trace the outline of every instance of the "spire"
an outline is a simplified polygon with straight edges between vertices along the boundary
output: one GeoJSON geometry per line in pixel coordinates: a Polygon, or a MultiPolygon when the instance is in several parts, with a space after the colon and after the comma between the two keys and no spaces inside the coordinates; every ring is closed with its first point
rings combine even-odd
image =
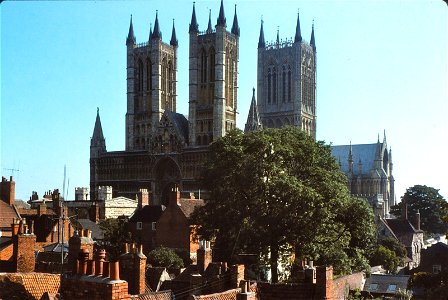
{"type": "Polygon", "coordinates": [[[298,13],[297,20],[296,31],[295,35],[294,42],[301,42],[302,40],[300,25],[299,15],[299,11],[298,13]]]}
{"type": "Polygon", "coordinates": [[[156,9],[156,17],[155,21],[154,30],[152,34],[151,39],[162,39],[162,35],[159,27],[158,16],[158,12],[156,9]]]}
{"type": "Polygon", "coordinates": [[[209,17],[208,26],[206,32],[206,33],[210,34],[208,33],[212,33],[211,17],[211,8],[209,11],[209,17]]]}
{"type": "Polygon", "coordinates": [[[195,12],[195,2],[193,2],[193,9],[191,21],[189,29],[189,33],[198,32],[198,25],[195,12]]]}
{"type": "Polygon", "coordinates": [[[233,23],[232,27],[231,32],[232,33],[235,35],[240,36],[240,29],[238,25],[238,22],[236,8],[236,3],[235,6],[235,11],[233,23]]]}
{"type": "Polygon", "coordinates": [[[258,48],[264,48],[265,46],[264,32],[263,27],[263,20],[261,20],[261,24],[260,31],[259,39],[258,48]]]}
{"type": "Polygon", "coordinates": [[[279,37],[279,27],[278,25],[277,32],[277,38],[276,40],[277,48],[280,42],[279,37]]]}
{"type": "Polygon", "coordinates": [[[383,145],[386,145],[386,133],[384,128],[383,139],[383,145]]]}
{"type": "Polygon", "coordinates": [[[153,31],[152,30],[152,23],[150,23],[150,27],[149,40],[148,38],[149,42],[152,38],[153,31]]]}
{"type": "Polygon", "coordinates": [[[313,19],[312,30],[310,42],[311,47],[312,46],[314,52],[316,52],[315,38],[314,33],[314,21],[313,19]]]}
{"type": "Polygon", "coordinates": [[[246,124],[245,125],[245,132],[255,131],[263,129],[262,128],[262,124],[261,124],[259,115],[256,101],[255,96],[255,88],[253,88],[253,95],[249,112],[246,124]]]}
{"type": "Polygon", "coordinates": [[[91,147],[99,147],[102,151],[106,151],[105,141],[102,129],[101,122],[99,114],[99,108],[97,108],[97,113],[93,134],[91,140],[91,147]]]}
{"type": "Polygon", "coordinates": [[[126,45],[135,45],[136,41],[135,35],[134,35],[132,19],[132,15],[131,15],[129,31],[128,36],[126,40],[126,45]]]}
{"type": "Polygon", "coordinates": [[[177,47],[178,45],[178,41],[176,35],[175,27],[174,23],[174,19],[173,19],[172,36],[171,35],[170,45],[177,47]]]}
{"type": "Polygon", "coordinates": [[[221,2],[219,14],[217,21],[217,26],[227,27],[226,26],[226,20],[224,12],[223,1],[224,0],[221,0],[221,2]]]}

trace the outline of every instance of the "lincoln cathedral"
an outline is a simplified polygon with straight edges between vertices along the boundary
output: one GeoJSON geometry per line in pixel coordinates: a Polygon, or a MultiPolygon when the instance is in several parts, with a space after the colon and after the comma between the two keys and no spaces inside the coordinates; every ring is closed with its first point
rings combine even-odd
{"type": "MultiPolygon", "coordinates": [[[[168,191],[176,184],[183,192],[196,193],[200,191],[199,179],[201,166],[207,154],[208,145],[236,127],[238,102],[238,69],[240,32],[236,8],[231,22],[227,23],[223,1],[221,1],[218,17],[215,24],[209,15],[207,28],[199,28],[194,3],[189,28],[189,102],[188,119],[182,114],[176,112],[178,45],[174,21],[169,42],[163,42],[157,14],[147,40],[137,43],[131,18],[126,44],[127,50],[127,87],[126,142],[124,151],[107,151],[98,110],[90,147],[90,191],[92,200],[97,199],[96,191],[102,186],[112,186],[114,196],[127,196],[133,198],[142,188],[150,191],[152,204],[166,204],[168,191]]],[[[302,36],[298,14],[294,39],[280,40],[277,31],[277,39],[272,43],[265,42],[263,22],[261,22],[257,50],[258,54],[256,90],[254,89],[250,108],[244,131],[293,126],[300,128],[316,139],[316,44],[313,24],[309,43],[302,36]]],[[[369,198],[383,216],[394,202],[391,150],[387,149],[385,137],[383,143],[367,145],[333,146],[333,154],[348,177],[352,193],[369,198]]]]}

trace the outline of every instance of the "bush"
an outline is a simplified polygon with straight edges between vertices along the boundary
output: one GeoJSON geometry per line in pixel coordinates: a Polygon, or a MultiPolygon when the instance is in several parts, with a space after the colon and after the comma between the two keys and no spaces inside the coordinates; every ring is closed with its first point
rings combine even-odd
{"type": "Polygon", "coordinates": [[[147,258],[149,263],[153,266],[155,267],[176,268],[182,268],[184,265],[183,260],[171,249],[161,246],[153,250],[149,253],[147,258]]]}

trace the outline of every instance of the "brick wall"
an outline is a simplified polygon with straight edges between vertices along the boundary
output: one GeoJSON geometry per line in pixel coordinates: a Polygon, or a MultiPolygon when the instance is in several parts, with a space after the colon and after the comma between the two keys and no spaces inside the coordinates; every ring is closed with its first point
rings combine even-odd
{"type": "Polygon", "coordinates": [[[65,278],[63,278],[61,284],[61,296],[67,300],[127,300],[131,299],[128,293],[128,282],[121,280],[111,280],[101,276],[76,275],[65,278]]]}
{"type": "Polygon", "coordinates": [[[33,272],[35,267],[35,256],[34,252],[36,237],[34,234],[20,234],[13,237],[13,258],[16,272],[33,272]]]}
{"type": "Polygon", "coordinates": [[[356,273],[345,276],[338,278],[333,281],[333,295],[334,299],[345,299],[348,295],[349,290],[353,290],[357,289],[362,290],[364,286],[365,280],[365,275],[363,272],[359,272],[357,273],[356,273]]]}

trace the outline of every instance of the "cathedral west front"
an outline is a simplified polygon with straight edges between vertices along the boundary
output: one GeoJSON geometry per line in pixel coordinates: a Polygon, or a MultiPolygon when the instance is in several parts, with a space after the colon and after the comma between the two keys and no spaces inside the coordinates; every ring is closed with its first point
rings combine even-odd
{"type": "MultiPolygon", "coordinates": [[[[125,151],[107,151],[99,114],[97,113],[90,149],[90,191],[92,200],[96,200],[98,187],[111,185],[114,196],[126,196],[133,199],[142,188],[150,192],[152,204],[167,204],[167,195],[174,185],[186,193],[200,193],[200,180],[201,167],[206,158],[208,145],[236,127],[238,102],[238,69],[240,32],[236,8],[231,22],[227,24],[223,1],[221,1],[217,21],[212,23],[210,14],[206,28],[199,28],[194,3],[189,28],[189,98],[188,119],[182,114],[176,112],[177,94],[177,63],[179,58],[177,54],[178,44],[174,21],[169,42],[163,42],[157,14],[153,26],[150,30],[147,41],[137,43],[131,18],[126,44],[127,52],[127,98],[125,151]]],[[[280,39],[278,32],[276,41],[269,43],[265,41],[263,23],[261,22],[257,53],[257,79],[244,131],[291,126],[299,127],[316,139],[316,44],[313,25],[309,43],[302,36],[298,14],[295,35],[292,39],[280,39]]],[[[390,167],[383,177],[393,180],[390,167]]],[[[389,187],[383,198],[392,198],[389,187]]],[[[377,190],[365,188],[373,195],[377,190]]],[[[365,160],[376,160],[365,156],[365,160]]],[[[345,148],[341,148],[338,153],[342,153],[345,148]]]]}

